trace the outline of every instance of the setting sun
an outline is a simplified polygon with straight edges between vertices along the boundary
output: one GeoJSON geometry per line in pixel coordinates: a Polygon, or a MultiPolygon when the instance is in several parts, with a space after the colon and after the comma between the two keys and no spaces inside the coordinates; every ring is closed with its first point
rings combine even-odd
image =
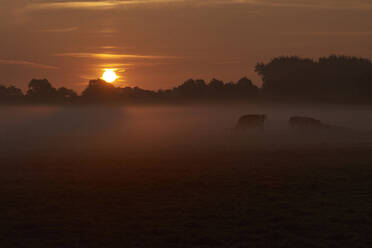
{"type": "Polygon", "coordinates": [[[108,83],[113,83],[116,79],[117,81],[118,77],[115,71],[115,69],[105,69],[105,71],[102,76],[102,79],[108,83]]]}

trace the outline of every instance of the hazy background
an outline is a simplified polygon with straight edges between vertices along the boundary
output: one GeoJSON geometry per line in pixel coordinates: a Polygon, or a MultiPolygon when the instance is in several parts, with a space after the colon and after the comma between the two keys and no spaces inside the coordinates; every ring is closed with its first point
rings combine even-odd
{"type": "Polygon", "coordinates": [[[273,150],[304,148],[318,149],[327,148],[368,146],[372,140],[372,129],[369,124],[372,120],[371,106],[321,105],[296,106],[286,105],[267,105],[252,104],[225,106],[221,105],[159,106],[126,107],[112,106],[70,107],[53,106],[0,107],[0,145],[3,156],[22,156],[22,154],[31,154],[57,157],[75,156],[73,157],[104,155],[110,154],[114,156],[131,155],[148,155],[165,154],[170,157],[174,151],[176,153],[212,151],[211,152],[252,149],[273,150]],[[336,126],[333,130],[291,130],[288,125],[288,118],[295,115],[305,115],[320,119],[325,123],[336,126]],[[268,117],[265,127],[265,131],[253,130],[245,132],[236,132],[234,128],[240,116],[248,113],[265,113],[268,117]]]}
{"type": "Polygon", "coordinates": [[[253,79],[257,85],[261,83],[252,68],[259,61],[267,61],[274,56],[285,55],[297,55],[311,57],[325,56],[333,53],[360,56],[372,58],[372,2],[368,0],[328,0],[324,1],[310,0],[202,0],[128,0],[86,1],[0,0],[0,84],[14,84],[25,89],[31,78],[48,78],[52,84],[58,87],[65,86],[80,91],[85,87],[89,79],[100,77],[103,68],[118,68],[121,78],[116,84],[121,85],[138,86],[151,89],[168,88],[176,85],[191,77],[210,79],[214,77],[227,81],[236,80],[245,75],[253,79]]]}

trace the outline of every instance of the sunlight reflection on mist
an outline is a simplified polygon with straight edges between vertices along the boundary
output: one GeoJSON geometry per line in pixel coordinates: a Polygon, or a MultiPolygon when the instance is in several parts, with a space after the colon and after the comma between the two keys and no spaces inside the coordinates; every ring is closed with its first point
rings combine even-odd
{"type": "MultiPolygon", "coordinates": [[[[323,106],[318,108],[311,106],[299,107],[259,105],[231,106],[216,105],[210,106],[205,105],[199,106],[194,105],[186,107],[178,106],[151,106],[133,107],[111,106],[93,106],[71,107],[54,106],[26,107],[0,107],[1,116],[0,125],[0,143],[3,153],[8,153],[22,151],[42,151],[50,150],[61,152],[110,152],[114,153],[135,152],[148,152],[182,150],[192,149],[196,151],[204,149],[230,149],[234,147],[260,146],[266,148],[281,147],[285,144],[298,142],[298,138],[293,135],[288,128],[287,121],[290,115],[302,114],[316,117],[328,123],[352,128],[359,131],[371,132],[369,124],[372,120],[372,113],[368,107],[323,106]],[[232,130],[239,116],[249,113],[263,113],[269,115],[264,133],[235,134],[232,130]]],[[[359,135],[345,140],[348,136],[344,134],[333,136],[326,136],[322,135],[322,140],[311,140],[318,143],[341,142],[365,142],[366,137],[371,137],[363,134],[364,140],[359,135]]]]}

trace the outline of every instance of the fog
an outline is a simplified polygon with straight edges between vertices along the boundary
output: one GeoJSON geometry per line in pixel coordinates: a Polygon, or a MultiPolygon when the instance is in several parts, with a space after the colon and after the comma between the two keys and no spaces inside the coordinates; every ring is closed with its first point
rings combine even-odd
{"type": "Polygon", "coordinates": [[[61,156],[72,155],[88,156],[105,153],[121,155],[126,154],[156,154],[160,152],[168,153],[190,151],[199,152],[204,150],[225,151],[240,149],[281,149],[315,147],[356,146],[372,143],[372,127],[368,124],[372,123],[372,112],[370,106],[316,105],[305,105],[301,106],[287,105],[253,104],[249,105],[201,105],[179,106],[84,106],[80,107],[62,106],[32,106],[0,107],[0,147],[3,155],[19,155],[28,154],[61,156]],[[288,118],[295,115],[310,116],[338,128],[320,131],[305,131],[291,130],[288,125],[288,118]],[[267,118],[264,131],[254,130],[243,132],[237,132],[234,128],[239,117],[245,114],[266,114],[267,118]]]}

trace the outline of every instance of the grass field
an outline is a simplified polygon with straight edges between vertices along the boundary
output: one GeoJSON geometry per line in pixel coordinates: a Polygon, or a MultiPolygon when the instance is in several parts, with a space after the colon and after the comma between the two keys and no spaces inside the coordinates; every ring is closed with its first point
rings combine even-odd
{"type": "MultiPolygon", "coordinates": [[[[95,128],[91,121],[98,121],[97,116],[87,120],[81,113],[52,115],[51,121],[45,117],[11,123],[2,124],[0,160],[0,247],[37,247],[219,247],[372,247],[372,145],[368,137],[363,140],[360,134],[348,137],[323,134],[319,136],[288,133],[284,127],[280,132],[273,127],[263,133],[233,136],[224,130],[230,123],[211,129],[202,124],[216,123],[224,118],[202,115],[201,119],[184,123],[178,120],[179,116],[187,116],[189,112],[181,114],[173,110],[165,114],[171,116],[178,121],[152,118],[159,115],[155,110],[150,117],[128,117],[128,124],[123,132],[128,136],[118,132],[121,121],[104,130],[104,120],[95,128]],[[147,128],[143,120],[151,121],[151,130],[147,128]],[[61,121],[67,117],[74,117],[72,121],[61,121]]],[[[11,120],[20,119],[13,115],[11,120]]]]}
{"type": "Polygon", "coordinates": [[[372,243],[371,233],[372,219],[372,149],[326,149],[307,150],[257,151],[238,151],[226,153],[160,154],[144,157],[137,154],[127,155],[93,156],[89,158],[55,158],[51,155],[26,157],[13,158],[11,165],[2,160],[0,217],[1,225],[0,247],[370,247],[372,243]]]}

